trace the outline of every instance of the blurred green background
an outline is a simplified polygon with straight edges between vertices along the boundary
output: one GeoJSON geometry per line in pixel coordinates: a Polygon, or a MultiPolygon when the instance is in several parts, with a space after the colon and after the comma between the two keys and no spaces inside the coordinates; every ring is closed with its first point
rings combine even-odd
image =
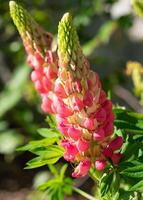
{"type": "MultiPolygon", "coordinates": [[[[74,16],[74,20],[84,52],[91,64],[91,68],[97,71],[101,78],[105,92],[111,91],[114,103],[127,106],[127,108],[143,113],[142,103],[143,89],[142,72],[138,72],[139,80],[139,85],[141,88],[139,93],[134,91],[138,89],[134,81],[132,70],[129,74],[133,78],[126,76],[126,63],[131,60],[143,63],[143,18],[137,17],[132,8],[129,0],[51,0],[23,0],[25,6],[39,23],[56,37],[58,23],[64,13],[68,11],[72,12],[74,16]]],[[[0,0],[0,200],[38,200],[42,199],[41,194],[36,192],[32,192],[34,188],[42,181],[48,178],[49,175],[46,168],[42,168],[37,170],[23,170],[26,162],[34,156],[28,152],[23,153],[15,151],[17,147],[24,144],[28,141],[39,137],[36,130],[41,127],[47,127],[45,120],[45,114],[42,113],[40,106],[40,99],[36,93],[30,78],[30,69],[26,63],[26,55],[19,35],[9,15],[9,1],[5,0],[0,0]]],[[[132,68],[134,68],[134,64],[131,62],[132,68]]],[[[77,197],[72,199],[79,199],[77,197]]]]}

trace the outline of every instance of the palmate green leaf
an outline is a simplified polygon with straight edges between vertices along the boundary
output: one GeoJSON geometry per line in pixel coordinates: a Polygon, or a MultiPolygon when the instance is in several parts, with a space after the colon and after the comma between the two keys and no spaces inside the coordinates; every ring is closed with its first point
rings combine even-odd
{"type": "Polygon", "coordinates": [[[43,150],[39,149],[41,150],[37,149],[31,150],[31,152],[39,156],[43,159],[46,159],[50,157],[58,156],[63,155],[63,150],[64,152],[63,148],[57,145],[53,145],[49,146],[43,150]]]}
{"type": "Polygon", "coordinates": [[[135,178],[143,178],[143,164],[139,165],[133,167],[130,167],[122,171],[121,174],[128,177],[135,178]]]}
{"type": "Polygon", "coordinates": [[[142,148],[143,150],[143,144],[140,142],[133,141],[129,142],[127,146],[125,151],[124,152],[123,151],[124,155],[122,159],[122,161],[124,161],[131,160],[129,161],[136,159],[138,157],[139,153],[139,149],[142,148]]]}
{"type": "Polygon", "coordinates": [[[115,119],[114,123],[117,128],[126,130],[127,131],[131,133],[143,134],[143,114],[132,112],[129,111],[123,108],[116,108],[116,106],[113,110],[115,115],[115,119]]]}
{"type": "Polygon", "coordinates": [[[50,164],[54,164],[63,156],[56,156],[52,157],[52,156],[44,160],[39,156],[40,157],[37,157],[33,159],[28,162],[26,167],[24,168],[27,169],[32,169],[40,167],[46,165],[50,164]]]}
{"type": "Polygon", "coordinates": [[[134,185],[128,190],[130,191],[135,191],[143,189],[143,180],[140,181],[134,185]]]}
{"type": "MultiPolygon", "coordinates": [[[[45,183],[40,186],[39,189],[41,190],[45,190],[47,193],[48,199],[55,200],[62,200],[64,199],[64,195],[66,194],[71,195],[72,191],[72,185],[73,181],[69,177],[65,177],[65,172],[67,168],[67,164],[66,164],[60,169],[61,170],[55,173],[55,169],[54,171],[54,175],[53,179],[49,180],[45,183]]],[[[51,166],[50,169],[51,171],[51,166]]],[[[53,172],[53,169],[52,170],[53,172]]]]}
{"type": "Polygon", "coordinates": [[[31,160],[27,163],[27,165],[26,169],[30,169],[40,167],[48,164],[52,164],[56,163],[63,155],[63,151],[64,152],[63,148],[57,145],[52,145],[48,147],[43,150],[35,149],[34,149],[30,151],[39,156],[31,160]]]}
{"type": "Polygon", "coordinates": [[[114,171],[112,184],[111,188],[113,196],[117,193],[120,185],[120,177],[119,173],[115,172],[114,171]]]}
{"type": "Polygon", "coordinates": [[[40,190],[45,190],[51,186],[53,186],[55,184],[60,184],[61,182],[62,181],[58,178],[54,179],[52,179],[48,181],[40,186],[39,187],[40,190]]]}
{"type": "Polygon", "coordinates": [[[43,137],[48,138],[54,138],[52,137],[56,138],[57,136],[57,138],[61,137],[61,135],[59,131],[55,128],[41,128],[37,130],[39,134],[43,137]]]}
{"type": "Polygon", "coordinates": [[[101,196],[102,196],[106,195],[109,191],[112,184],[113,179],[113,175],[114,175],[112,171],[110,174],[107,174],[104,176],[103,177],[101,180],[100,187],[101,196]]]}

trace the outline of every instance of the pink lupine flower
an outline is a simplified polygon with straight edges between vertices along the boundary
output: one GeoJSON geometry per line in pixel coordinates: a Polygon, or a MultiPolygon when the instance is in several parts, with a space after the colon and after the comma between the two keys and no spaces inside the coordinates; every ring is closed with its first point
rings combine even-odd
{"type": "Polygon", "coordinates": [[[68,97],[67,96],[66,92],[64,88],[60,82],[55,82],[55,84],[54,91],[57,96],[64,98],[68,97]]]}
{"type": "Polygon", "coordinates": [[[105,137],[105,134],[104,129],[101,128],[97,130],[93,133],[93,139],[96,141],[103,141],[105,137]]]}
{"type": "Polygon", "coordinates": [[[77,143],[77,147],[80,152],[84,152],[88,150],[89,148],[89,144],[90,146],[89,142],[83,139],[79,139],[77,143]]]}
{"type": "MultiPolygon", "coordinates": [[[[86,175],[93,164],[98,171],[103,171],[106,167],[107,160],[110,158],[115,166],[118,164],[122,156],[117,150],[119,151],[123,143],[122,137],[118,137],[112,140],[112,136],[114,129],[114,115],[112,111],[112,102],[108,100],[105,93],[102,88],[98,74],[90,69],[89,63],[83,54],[80,45],[77,34],[72,22],[72,18],[70,14],[66,13],[59,24],[58,33],[58,51],[53,51],[53,38],[52,34],[48,33],[39,26],[34,20],[30,18],[30,24],[26,16],[26,10],[24,10],[20,4],[13,2],[11,6],[11,15],[21,35],[27,54],[27,61],[32,69],[31,78],[37,91],[40,95],[42,99],[42,103],[41,107],[44,112],[55,115],[58,129],[62,134],[61,146],[65,149],[64,157],[67,161],[78,164],[72,175],[75,177],[81,177],[86,175]],[[20,7],[20,14],[16,11],[20,7]]],[[[31,16],[27,13],[29,17],[31,16]]]]}
{"type": "Polygon", "coordinates": [[[103,154],[105,157],[110,158],[112,157],[113,153],[112,149],[111,149],[107,147],[107,148],[104,149],[103,154]]]}
{"type": "Polygon", "coordinates": [[[52,100],[49,98],[45,96],[43,96],[42,103],[41,107],[44,112],[53,113],[51,105],[52,105],[52,100]]]}
{"type": "Polygon", "coordinates": [[[46,93],[46,90],[43,84],[42,80],[37,80],[35,83],[35,87],[38,92],[43,94],[46,93]]]}
{"type": "Polygon", "coordinates": [[[32,72],[31,75],[31,79],[34,83],[35,82],[40,79],[42,78],[42,77],[41,73],[37,70],[36,72],[36,70],[32,72]]]}
{"type": "Polygon", "coordinates": [[[69,140],[63,140],[62,139],[61,144],[65,149],[64,158],[68,161],[72,161],[70,162],[74,161],[75,156],[78,154],[78,150],[76,146],[68,141],[69,140]]]}
{"type": "Polygon", "coordinates": [[[93,103],[93,98],[92,94],[88,91],[86,91],[83,101],[84,105],[87,106],[91,106],[93,103]]]}
{"type": "Polygon", "coordinates": [[[81,84],[79,80],[75,80],[74,83],[74,90],[78,92],[79,93],[80,93],[82,89],[81,84]]]}
{"type": "Polygon", "coordinates": [[[123,143],[123,138],[120,136],[119,136],[112,141],[111,142],[109,145],[109,148],[113,150],[113,151],[116,150],[120,149],[123,143]]]}
{"type": "Polygon", "coordinates": [[[73,108],[75,111],[79,111],[83,109],[84,107],[83,101],[78,97],[75,97],[75,95],[72,99],[73,104],[73,108]]]}
{"type": "Polygon", "coordinates": [[[58,128],[65,136],[69,136],[68,129],[69,131],[70,126],[63,121],[63,122],[58,123],[58,128]]]}
{"type": "Polygon", "coordinates": [[[120,153],[114,153],[111,158],[111,159],[113,163],[113,165],[118,165],[123,155],[120,153]]]}
{"type": "Polygon", "coordinates": [[[97,126],[97,124],[95,123],[97,123],[95,119],[91,118],[86,118],[88,119],[85,119],[83,126],[87,129],[91,130],[91,131],[95,129],[97,126]]]}
{"type": "Polygon", "coordinates": [[[79,129],[72,127],[70,127],[67,132],[68,132],[68,136],[72,138],[73,140],[77,140],[81,137],[82,133],[79,129]]]}
{"type": "Polygon", "coordinates": [[[106,119],[106,111],[102,108],[100,108],[96,113],[96,117],[97,121],[102,122],[103,120],[103,123],[106,119]]]}
{"type": "Polygon", "coordinates": [[[105,160],[96,160],[95,162],[95,166],[98,171],[102,171],[106,168],[106,164],[107,165],[105,160]]]}
{"type": "Polygon", "coordinates": [[[78,166],[77,166],[72,174],[72,176],[76,178],[85,176],[88,172],[91,166],[91,161],[89,160],[84,160],[80,162],[78,166]]]}

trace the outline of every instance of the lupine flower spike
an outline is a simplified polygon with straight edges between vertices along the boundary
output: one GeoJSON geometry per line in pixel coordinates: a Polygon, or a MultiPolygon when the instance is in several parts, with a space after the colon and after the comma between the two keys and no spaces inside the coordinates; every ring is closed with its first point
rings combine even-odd
{"type": "Polygon", "coordinates": [[[62,139],[60,143],[65,150],[64,157],[67,161],[74,163],[76,166],[72,177],[81,177],[87,174],[91,167],[95,167],[99,171],[103,171],[106,167],[108,158],[112,161],[113,165],[118,165],[119,162],[122,156],[119,152],[119,150],[122,145],[123,141],[122,137],[117,137],[113,139],[112,136],[114,128],[113,121],[114,123],[114,116],[112,110],[112,102],[108,100],[105,93],[102,88],[98,74],[90,69],[90,66],[88,61],[83,54],[79,41],[76,30],[73,24],[72,16],[68,13],[65,14],[59,24],[58,31],[58,51],[54,52],[52,49],[53,36],[49,33],[45,32],[31,17],[23,7],[11,0],[10,5],[11,15],[20,33],[24,43],[24,45],[28,55],[28,62],[33,70],[31,76],[31,78],[35,85],[36,90],[40,93],[42,100],[42,110],[47,113],[55,115],[58,128],[63,135],[62,139]]]}

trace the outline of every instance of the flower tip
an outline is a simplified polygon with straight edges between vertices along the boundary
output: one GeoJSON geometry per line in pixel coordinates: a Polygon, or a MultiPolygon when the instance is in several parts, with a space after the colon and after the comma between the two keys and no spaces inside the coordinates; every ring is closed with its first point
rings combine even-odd
{"type": "Polygon", "coordinates": [[[95,166],[98,171],[102,171],[106,168],[106,164],[107,165],[105,160],[96,160],[95,162],[95,166]]]}
{"type": "Polygon", "coordinates": [[[15,7],[19,4],[20,0],[10,0],[9,2],[9,6],[10,8],[14,8],[15,7]]]}
{"type": "Polygon", "coordinates": [[[13,12],[14,14],[16,9],[17,3],[15,1],[11,0],[10,2],[9,0],[9,7],[11,16],[13,19],[13,12]]]}
{"type": "Polygon", "coordinates": [[[8,2],[10,3],[9,4],[10,8],[14,7],[16,4],[16,2],[12,0],[8,2]]]}
{"type": "Polygon", "coordinates": [[[72,21],[72,17],[71,13],[67,12],[63,15],[61,22],[62,21],[72,21]]]}

